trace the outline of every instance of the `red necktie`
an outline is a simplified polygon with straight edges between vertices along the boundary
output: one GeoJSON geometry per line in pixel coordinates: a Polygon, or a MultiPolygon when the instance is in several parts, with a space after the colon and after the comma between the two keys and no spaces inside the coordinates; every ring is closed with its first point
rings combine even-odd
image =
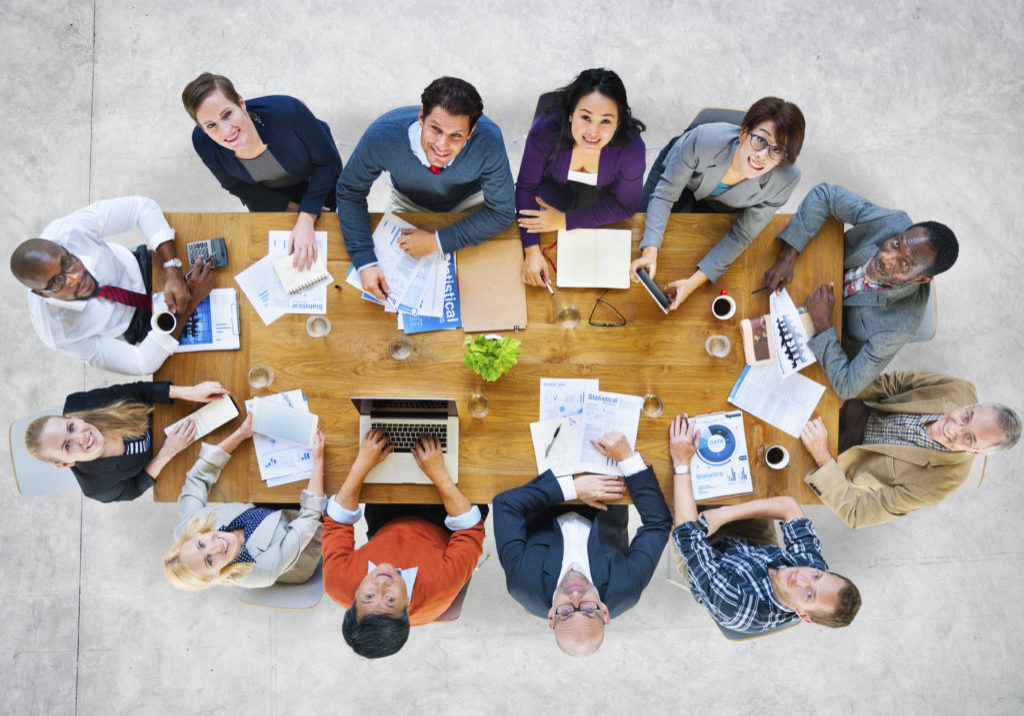
{"type": "Polygon", "coordinates": [[[148,295],[143,294],[113,286],[101,286],[98,293],[100,297],[132,307],[139,309],[152,310],[150,299],[148,295]]]}
{"type": "Polygon", "coordinates": [[[430,164],[429,168],[430,172],[436,175],[436,174],[440,174],[442,171],[442,167],[438,167],[430,164]]]}

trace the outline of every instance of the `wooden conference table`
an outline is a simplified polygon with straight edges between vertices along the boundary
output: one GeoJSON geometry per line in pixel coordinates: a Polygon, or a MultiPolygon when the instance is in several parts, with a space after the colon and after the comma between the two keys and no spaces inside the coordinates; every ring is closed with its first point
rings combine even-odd
{"type": "MultiPolygon", "coordinates": [[[[183,386],[214,378],[227,387],[241,408],[245,398],[301,388],[327,437],[325,485],[328,495],[339,489],[358,451],[358,415],[350,396],[405,396],[455,398],[460,416],[460,489],[474,502],[489,503],[497,492],[522,484],[537,473],[528,424],[538,418],[539,380],[544,377],[599,378],[601,390],[639,395],[656,392],[664,401],[664,415],[654,420],[641,414],[636,447],[653,466],[668,500],[673,499],[667,428],[673,415],[686,411],[691,415],[729,409],[728,395],[744,365],[739,319],[768,312],[768,292],[751,295],[778,254],[774,237],[786,226],[790,215],[778,215],[714,286],[707,284],[666,317],[640,285],[609,291],[605,298],[628,320],[623,328],[590,327],[587,320],[600,289],[527,289],[528,327],[517,334],[523,349],[517,365],[496,382],[485,384],[463,364],[463,330],[411,335],[412,354],[403,362],[389,357],[388,343],[398,334],[395,316],[366,301],[343,280],[349,265],[335,213],[322,215],[315,228],[328,231],[329,266],[338,287],[328,287],[329,336],[313,339],[305,332],[306,315],[288,314],[266,327],[232,277],[267,253],[268,230],[291,230],[295,214],[167,214],[167,219],[176,230],[179,248],[189,241],[220,236],[226,238],[230,265],[216,272],[216,286],[238,290],[241,339],[240,351],[174,354],[154,376],[183,386]],[[723,287],[737,301],[737,314],[724,322],[712,317],[710,303],[723,287]],[[245,377],[252,365],[268,365],[275,371],[272,386],[253,392],[245,377]],[[715,332],[727,335],[733,348],[726,358],[713,358],[703,349],[707,337],[715,332]],[[481,385],[491,404],[484,419],[469,417],[468,399],[481,385]],[[568,303],[577,306],[583,318],[575,329],[562,328],[555,319],[560,308],[568,303]]],[[[714,502],[728,503],[788,493],[804,504],[819,502],[801,479],[814,463],[796,438],[744,413],[755,493],[714,502]],[[772,471],[763,463],[764,448],[777,442],[787,447],[792,458],[788,470],[772,471]]],[[[730,228],[734,214],[673,214],[658,259],[656,279],[662,284],[691,273],[705,253],[730,228]]],[[[297,502],[302,482],[269,489],[261,479],[250,440],[238,447],[210,496],[213,501],[297,502]]],[[[798,260],[790,294],[799,306],[822,281],[841,283],[842,255],[841,225],[831,220],[798,260]]],[[[431,485],[365,485],[361,498],[367,502],[439,502],[431,485]]],[[[164,468],[153,492],[157,501],[176,501],[186,472],[198,455],[198,445],[192,445],[164,468]]],[[[155,406],[156,448],[163,442],[163,427],[196,409],[194,405],[179,400],[172,406],[155,406]]],[[[832,453],[836,453],[839,398],[829,388],[816,409],[827,423],[832,453]]],[[[402,217],[430,231],[454,222],[459,215],[409,214],[402,217]]],[[[643,231],[643,214],[614,226],[632,230],[634,257],[643,231]]],[[[238,423],[237,419],[204,438],[208,443],[222,440],[238,423]]],[[[802,373],[828,386],[823,370],[816,363],[802,373]]],[[[594,322],[614,322],[615,316],[601,305],[594,322]]],[[[493,240],[519,241],[517,228],[512,227],[493,240]]],[[[832,316],[837,327],[841,324],[839,301],[832,316]]],[[[155,290],[161,288],[162,276],[157,270],[155,290]]],[[[544,236],[543,247],[554,241],[553,234],[544,236]]],[[[381,214],[370,215],[374,227],[381,214]]]]}

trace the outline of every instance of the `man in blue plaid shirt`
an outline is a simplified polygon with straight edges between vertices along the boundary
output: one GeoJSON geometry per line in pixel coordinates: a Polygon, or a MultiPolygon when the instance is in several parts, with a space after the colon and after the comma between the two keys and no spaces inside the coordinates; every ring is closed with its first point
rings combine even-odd
{"type": "Polygon", "coordinates": [[[689,468],[698,435],[694,435],[694,424],[685,416],[676,416],[670,428],[670,453],[674,468],[675,524],[673,534],[679,567],[698,603],[704,605],[719,625],[746,634],[766,633],[800,620],[837,628],[850,624],[861,604],[858,589],[846,578],[828,571],[816,533],[798,503],[789,496],[762,499],[705,511],[699,515],[693,496],[689,468]],[[781,519],[785,548],[778,547],[771,520],[781,519]]]}

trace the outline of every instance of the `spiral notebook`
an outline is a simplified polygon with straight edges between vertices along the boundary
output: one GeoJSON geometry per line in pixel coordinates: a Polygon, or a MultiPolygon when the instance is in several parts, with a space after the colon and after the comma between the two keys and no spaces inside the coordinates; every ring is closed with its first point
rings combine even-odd
{"type": "Polygon", "coordinates": [[[274,268],[286,293],[291,294],[326,280],[334,280],[328,270],[321,254],[316,260],[308,269],[300,271],[294,268],[293,264],[294,256],[288,254],[274,262],[274,268]]]}

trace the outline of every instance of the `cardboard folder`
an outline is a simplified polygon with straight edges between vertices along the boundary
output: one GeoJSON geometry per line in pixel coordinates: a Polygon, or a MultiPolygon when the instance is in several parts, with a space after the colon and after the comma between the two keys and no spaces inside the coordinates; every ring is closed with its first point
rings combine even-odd
{"type": "Polygon", "coordinates": [[[526,291],[521,279],[522,249],[520,240],[495,238],[477,245],[460,249],[458,253],[458,279],[463,331],[468,332],[499,331],[525,328],[527,324],[526,291]]]}

